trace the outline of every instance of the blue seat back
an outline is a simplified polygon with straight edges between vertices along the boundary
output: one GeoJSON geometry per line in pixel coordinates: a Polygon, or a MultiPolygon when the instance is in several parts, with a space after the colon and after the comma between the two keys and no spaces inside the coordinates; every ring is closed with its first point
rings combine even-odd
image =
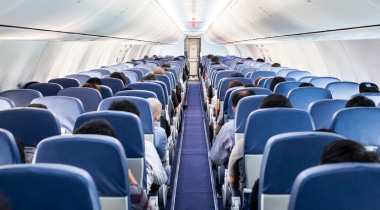
{"type": "Polygon", "coordinates": [[[15,165],[0,166],[0,190],[5,197],[9,199],[9,203],[12,209],[46,209],[65,210],[70,209],[97,210],[101,209],[98,195],[95,183],[89,173],[84,170],[71,166],[59,164],[19,164],[15,165]]]}
{"type": "Polygon", "coordinates": [[[239,70],[241,74],[242,73],[244,76],[251,72],[255,71],[256,70],[260,70],[258,68],[250,67],[252,66],[249,66],[245,67],[239,70]]]}
{"type": "Polygon", "coordinates": [[[323,88],[313,87],[299,87],[301,88],[296,88],[292,89],[289,93],[288,98],[294,108],[298,108],[304,110],[308,110],[308,106],[313,102],[318,100],[327,99],[333,99],[329,90],[323,88]]]}
{"type": "Polygon", "coordinates": [[[308,108],[308,111],[311,115],[313,119],[315,126],[316,129],[329,128],[330,128],[333,116],[335,112],[341,109],[344,109],[347,102],[347,100],[341,99],[322,99],[324,100],[320,100],[312,102],[308,108]]]}
{"type": "Polygon", "coordinates": [[[11,108],[15,107],[15,105],[13,101],[9,98],[5,97],[0,97],[0,110],[8,109],[11,108]]]}
{"type": "Polygon", "coordinates": [[[49,96],[47,97],[37,98],[32,101],[32,103],[38,103],[43,104],[47,107],[49,111],[53,112],[54,114],[58,119],[60,123],[61,127],[65,128],[69,133],[72,133],[76,119],[82,114],[84,113],[84,108],[81,101],[78,99],[73,97],[63,96],[49,96]]]}
{"type": "Polygon", "coordinates": [[[108,98],[113,96],[113,93],[111,88],[107,86],[103,85],[98,85],[98,86],[100,89],[101,95],[103,99],[108,98]]]}
{"type": "Polygon", "coordinates": [[[14,90],[9,90],[1,92],[0,91],[0,96],[3,97],[5,97],[11,99],[16,107],[23,107],[28,104],[34,99],[39,97],[43,97],[43,95],[38,91],[30,89],[12,89],[14,90]]]}
{"type": "Polygon", "coordinates": [[[115,130],[117,134],[119,140],[123,146],[125,153],[128,158],[139,158],[144,157],[144,142],[143,131],[141,123],[139,118],[135,114],[119,111],[98,111],[94,112],[90,112],[83,114],[77,118],[74,128],[74,131],[86,122],[95,119],[103,119],[109,122],[115,130]]]}
{"type": "Polygon", "coordinates": [[[364,92],[362,93],[356,94],[351,97],[354,97],[358,95],[361,95],[366,97],[372,100],[375,104],[376,105],[378,105],[380,102],[380,93],[372,92],[364,92]]]}
{"type": "Polygon", "coordinates": [[[277,76],[285,77],[291,72],[298,71],[300,70],[294,69],[290,69],[286,68],[286,69],[279,70],[277,73],[277,76]]]}
{"type": "Polygon", "coordinates": [[[264,77],[272,77],[276,76],[276,73],[272,71],[255,71],[254,73],[253,71],[250,77],[251,80],[254,81],[259,77],[261,76],[264,77]]]}
{"type": "Polygon", "coordinates": [[[129,189],[128,166],[124,150],[120,142],[116,139],[109,136],[85,134],[80,134],[76,135],[68,135],[51,137],[43,140],[37,147],[34,160],[35,163],[52,163],[70,165],[83,169],[91,175],[96,184],[99,196],[118,197],[129,195],[129,189]]]}
{"type": "Polygon", "coordinates": [[[80,86],[81,85],[85,84],[88,79],[92,77],[91,76],[83,74],[69,74],[71,75],[66,75],[65,78],[71,78],[76,79],[80,82],[80,86]]]}
{"type": "Polygon", "coordinates": [[[287,73],[286,76],[287,77],[293,78],[297,81],[303,77],[307,76],[311,76],[311,73],[307,71],[291,71],[287,73]]]}
{"type": "Polygon", "coordinates": [[[354,95],[359,93],[359,84],[355,82],[334,82],[327,84],[326,89],[330,90],[330,91],[332,95],[333,99],[349,99],[354,95]]]}
{"type": "Polygon", "coordinates": [[[0,127],[9,131],[26,146],[30,147],[34,147],[44,138],[61,134],[60,129],[60,125],[58,120],[54,114],[48,110],[44,109],[36,108],[11,108],[13,109],[4,110],[0,111],[0,127]]]}
{"type": "Polygon", "coordinates": [[[101,68],[99,69],[94,69],[89,71],[95,71],[100,73],[104,76],[106,76],[110,74],[112,72],[110,70],[101,68]]]}
{"type": "Polygon", "coordinates": [[[50,83],[55,83],[60,85],[64,88],[75,87],[80,87],[81,85],[81,84],[77,79],[71,78],[54,78],[56,79],[52,79],[47,82],[50,83]]]}
{"type": "Polygon", "coordinates": [[[243,98],[239,101],[236,109],[235,120],[235,132],[238,133],[243,133],[245,132],[246,122],[248,117],[251,112],[257,110],[259,107],[262,101],[266,96],[267,95],[257,95],[253,96],[248,96],[243,98]]]}
{"type": "Polygon", "coordinates": [[[266,109],[259,109],[252,112],[248,116],[245,128],[244,144],[245,154],[263,154],[264,148],[269,138],[275,135],[288,132],[303,131],[314,131],[314,125],[311,117],[309,113],[305,111],[297,109],[289,108],[268,108],[266,109]]]}
{"type": "Polygon", "coordinates": [[[335,131],[335,132],[355,141],[359,142],[365,146],[376,146],[380,145],[380,138],[379,140],[380,132],[380,124],[378,123],[380,118],[380,109],[373,107],[355,107],[343,109],[335,113],[332,120],[331,129],[335,131]]]}
{"type": "Polygon", "coordinates": [[[102,97],[99,91],[95,89],[91,88],[81,87],[72,87],[70,88],[66,88],[58,92],[57,96],[66,96],[73,97],[78,99],[82,102],[85,112],[93,111],[97,110],[97,108],[99,104],[102,99],[102,97]]]}
{"type": "Polygon", "coordinates": [[[100,78],[104,75],[103,74],[97,71],[80,71],[82,72],[78,72],[78,74],[89,75],[87,76],[100,78]]]}
{"type": "Polygon", "coordinates": [[[221,71],[216,71],[214,72],[214,76],[215,77],[211,78],[212,86],[214,89],[217,88],[219,83],[221,79],[225,78],[236,72],[237,71],[231,70],[223,70],[221,71]]]}
{"type": "Polygon", "coordinates": [[[125,70],[121,72],[125,75],[125,76],[129,78],[130,83],[133,83],[139,81],[140,77],[139,79],[137,75],[135,72],[127,70],[125,70]]]}
{"type": "Polygon", "coordinates": [[[162,75],[156,74],[157,79],[165,84],[167,93],[169,94],[167,95],[171,95],[171,90],[173,89],[173,85],[172,85],[168,76],[164,75],[162,75]]]}
{"type": "MultiPolygon", "coordinates": [[[[337,134],[325,132],[291,132],[280,134],[270,137],[266,145],[264,150],[260,172],[259,189],[259,196],[262,198],[263,194],[278,195],[290,194],[293,183],[298,174],[302,171],[310,167],[316,166],[319,164],[321,155],[323,150],[326,145],[335,140],[345,138],[342,136],[337,134]]],[[[260,204],[263,199],[259,199],[260,204]]]]}
{"type": "Polygon", "coordinates": [[[20,152],[17,146],[17,144],[12,133],[7,130],[0,128],[0,166],[10,164],[14,164],[21,163],[21,159],[20,152]]]}
{"type": "Polygon", "coordinates": [[[302,85],[302,82],[292,81],[294,82],[288,81],[290,82],[282,82],[276,85],[274,89],[273,93],[280,94],[286,97],[288,96],[289,91],[295,88],[298,88],[301,83],[302,85]]]}
{"type": "Polygon", "coordinates": [[[157,96],[154,92],[146,90],[128,90],[124,91],[120,91],[115,94],[115,96],[134,96],[143,98],[147,99],[148,98],[157,98],[157,96]]]}
{"type": "Polygon", "coordinates": [[[240,81],[244,84],[253,84],[252,80],[248,79],[249,78],[236,77],[234,78],[225,78],[220,81],[218,85],[218,93],[217,97],[220,101],[224,101],[225,95],[225,94],[227,90],[228,83],[234,80],[236,80],[240,81]]]}
{"type": "Polygon", "coordinates": [[[111,103],[115,101],[126,100],[132,102],[136,105],[139,110],[141,123],[143,127],[144,134],[153,134],[154,132],[154,121],[153,112],[149,102],[146,99],[138,97],[130,96],[115,96],[105,99],[103,99],[100,103],[98,109],[99,111],[104,110],[108,110],[109,107],[111,103]]]}
{"type": "Polygon", "coordinates": [[[314,85],[315,87],[326,88],[326,87],[329,83],[336,82],[340,82],[340,79],[333,77],[315,77],[310,80],[310,83],[314,85]]]}
{"type": "Polygon", "coordinates": [[[305,82],[310,83],[311,79],[316,78],[316,76],[305,76],[298,79],[299,82],[305,82]]]}
{"type": "Polygon", "coordinates": [[[110,87],[113,93],[114,94],[119,91],[122,90],[125,86],[122,80],[117,78],[113,78],[105,77],[107,78],[102,78],[103,85],[110,87]]]}
{"type": "Polygon", "coordinates": [[[60,85],[55,83],[36,83],[27,86],[27,89],[31,89],[39,91],[43,96],[56,96],[59,91],[63,89],[64,88],[60,85]]]}
{"type": "MultiPolygon", "coordinates": [[[[124,71],[129,71],[134,72],[137,76],[137,80],[138,82],[145,73],[145,71],[143,72],[142,70],[138,69],[129,69],[124,71]]],[[[132,81],[131,82],[132,84],[132,81]]]]}
{"type": "Polygon", "coordinates": [[[372,163],[336,163],[334,164],[330,164],[312,167],[300,173],[297,177],[292,188],[289,206],[288,210],[318,210],[322,209],[327,210],[345,209],[345,210],[368,209],[378,209],[378,195],[380,192],[380,165],[372,163]]]}
{"type": "MultiPolygon", "coordinates": [[[[258,83],[259,88],[260,87],[263,87],[264,89],[266,81],[271,78],[274,78],[272,77],[264,77],[260,79],[258,83]]],[[[267,89],[269,89],[268,87],[267,89]]]]}
{"type": "Polygon", "coordinates": [[[154,92],[156,94],[157,98],[161,103],[164,109],[166,104],[164,91],[161,85],[155,83],[149,82],[135,82],[137,83],[133,83],[126,86],[129,87],[133,88],[137,90],[145,90],[154,92]]]}

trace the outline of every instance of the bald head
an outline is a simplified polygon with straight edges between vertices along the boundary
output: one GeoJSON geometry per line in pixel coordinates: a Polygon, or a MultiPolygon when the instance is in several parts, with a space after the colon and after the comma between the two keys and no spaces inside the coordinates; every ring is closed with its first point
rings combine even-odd
{"type": "Polygon", "coordinates": [[[162,106],[159,100],[155,98],[149,98],[147,99],[150,104],[152,108],[154,117],[154,121],[158,121],[159,117],[160,118],[162,110],[162,106]]]}
{"type": "Polygon", "coordinates": [[[152,73],[157,74],[165,75],[165,71],[164,68],[160,67],[155,67],[154,69],[153,67],[152,73]]]}

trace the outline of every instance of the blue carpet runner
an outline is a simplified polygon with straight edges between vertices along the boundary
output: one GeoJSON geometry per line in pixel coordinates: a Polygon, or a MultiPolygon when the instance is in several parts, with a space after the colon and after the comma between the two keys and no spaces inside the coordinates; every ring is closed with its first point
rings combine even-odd
{"type": "Polygon", "coordinates": [[[210,172],[208,158],[208,154],[203,121],[204,121],[204,114],[202,110],[202,105],[200,91],[201,82],[189,82],[188,91],[187,109],[185,114],[183,132],[182,149],[176,190],[175,205],[175,210],[200,210],[215,209],[213,198],[213,194],[211,182],[210,172]]]}

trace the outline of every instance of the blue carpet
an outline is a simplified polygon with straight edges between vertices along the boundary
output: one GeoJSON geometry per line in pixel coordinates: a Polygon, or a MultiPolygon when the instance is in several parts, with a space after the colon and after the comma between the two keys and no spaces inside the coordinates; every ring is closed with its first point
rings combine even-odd
{"type": "Polygon", "coordinates": [[[188,98],[187,103],[187,109],[185,113],[182,146],[182,152],[180,160],[180,165],[178,175],[178,180],[176,190],[175,205],[175,209],[183,210],[192,209],[215,209],[213,198],[213,194],[209,169],[208,156],[203,120],[204,114],[202,110],[202,104],[200,100],[200,82],[189,82],[188,98]]]}

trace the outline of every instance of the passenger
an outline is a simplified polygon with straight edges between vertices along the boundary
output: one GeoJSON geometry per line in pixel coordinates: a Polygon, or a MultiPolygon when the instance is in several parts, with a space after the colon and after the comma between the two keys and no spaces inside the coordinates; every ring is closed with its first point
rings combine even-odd
{"type": "Polygon", "coordinates": [[[259,82],[263,77],[264,76],[260,76],[255,79],[253,85],[254,83],[254,87],[258,87],[259,83],[259,82]]]}
{"type": "Polygon", "coordinates": [[[129,79],[122,73],[120,72],[112,72],[109,76],[109,77],[114,78],[116,78],[122,80],[123,84],[125,85],[130,83],[129,79]]]}
{"type": "Polygon", "coordinates": [[[376,107],[375,103],[370,99],[364,96],[360,95],[356,96],[347,101],[345,108],[354,107],[376,107]]]}
{"type": "Polygon", "coordinates": [[[282,66],[278,63],[274,63],[270,66],[273,67],[280,67],[282,66]]]}
{"type": "MultiPolygon", "coordinates": [[[[213,163],[218,166],[222,165],[227,164],[231,151],[235,144],[235,123],[232,121],[230,121],[221,127],[219,134],[216,137],[214,143],[211,148],[210,153],[210,158],[213,163]]],[[[242,89],[232,96],[232,102],[233,106],[232,109],[234,113],[236,111],[236,107],[239,101],[243,98],[248,96],[255,95],[254,91],[247,89],[242,89]]],[[[217,177],[216,181],[217,193],[219,194],[218,197],[221,197],[221,187],[219,183],[219,179],[217,177]]]]}
{"type": "Polygon", "coordinates": [[[97,85],[102,85],[103,84],[101,79],[96,77],[92,77],[90,78],[85,82],[88,83],[89,83],[97,85]]]}
{"type": "Polygon", "coordinates": [[[363,82],[359,84],[359,91],[360,93],[365,92],[379,92],[379,89],[377,85],[373,83],[369,82],[363,82]]]}
{"type": "Polygon", "coordinates": [[[152,69],[152,73],[155,74],[165,75],[165,69],[161,67],[155,67],[152,69]]]}
{"type": "Polygon", "coordinates": [[[39,108],[44,109],[48,109],[46,105],[38,103],[34,103],[30,104],[27,104],[26,107],[39,108]]]}
{"type": "MultiPolygon", "coordinates": [[[[243,168],[244,160],[243,162],[244,152],[244,141],[239,141],[236,146],[232,149],[228,164],[229,174],[230,183],[236,187],[240,187],[238,188],[242,195],[243,183],[243,176],[244,178],[243,168]]],[[[289,100],[284,96],[280,94],[271,94],[264,98],[259,107],[259,109],[268,108],[274,108],[279,107],[288,108],[292,108],[292,106],[289,100]]]]}
{"type": "MultiPolygon", "coordinates": [[[[354,141],[346,139],[341,139],[333,141],[326,146],[323,151],[321,157],[320,161],[320,165],[347,162],[358,162],[379,163],[380,161],[378,155],[374,152],[370,152],[365,149],[362,145],[354,141]]],[[[257,179],[252,189],[250,205],[250,210],[258,210],[258,201],[259,197],[258,193],[259,189],[259,179],[257,179]]]]}
{"type": "Polygon", "coordinates": [[[279,83],[281,82],[285,82],[286,81],[285,78],[284,78],[280,76],[276,76],[278,77],[274,77],[271,82],[269,89],[272,91],[274,91],[275,86],[279,83]]]}
{"type": "Polygon", "coordinates": [[[165,69],[165,71],[168,71],[169,68],[171,68],[171,64],[168,62],[163,62],[161,65],[161,67],[165,69]]]}
{"type": "Polygon", "coordinates": [[[20,88],[25,89],[27,89],[29,85],[40,83],[37,81],[31,81],[26,83],[20,88]]]}
{"type": "Polygon", "coordinates": [[[215,65],[220,64],[219,57],[215,56],[214,55],[211,59],[211,65],[215,65]]]}
{"type": "Polygon", "coordinates": [[[143,82],[151,80],[157,80],[157,76],[153,73],[149,73],[145,75],[141,78],[141,80],[139,81],[143,82]]]}
{"type": "Polygon", "coordinates": [[[101,93],[100,87],[96,84],[92,83],[86,83],[81,86],[83,87],[92,88],[96,90],[100,93],[101,93]]]}
{"type": "Polygon", "coordinates": [[[314,87],[314,85],[310,83],[305,82],[303,83],[302,83],[298,86],[301,87],[314,87]]]}
{"type": "Polygon", "coordinates": [[[256,59],[256,62],[260,62],[261,63],[265,62],[265,60],[261,58],[256,59]]]}
{"type": "MultiPolygon", "coordinates": [[[[165,131],[162,127],[158,126],[155,126],[154,135],[154,144],[158,154],[161,160],[161,162],[165,162],[167,158],[166,152],[167,150],[168,139],[167,139],[165,131]]],[[[152,108],[154,117],[154,122],[159,122],[162,111],[162,106],[160,102],[160,101],[155,98],[148,98],[147,100],[150,104],[152,108]]]]}
{"type": "MultiPolygon", "coordinates": [[[[106,120],[100,119],[95,119],[87,122],[74,131],[74,134],[93,134],[109,136],[113,137],[117,139],[117,135],[114,129],[106,120]]],[[[141,186],[139,186],[137,182],[130,169],[128,169],[129,182],[129,189],[131,201],[132,209],[152,209],[152,208],[149,203],[148,197],[141,186]]]]}
{"type": "MultiPolygon", "coordinates": [[[[147,192],[149,193],[151,187],[157,188],[156,187],[167,183],[168,177],[165,170],[162,165],[160,158],[152,142],[148,141],[145,141],[145,158],[146,162],[147,180],[147,192]]],[[[110,104],[109,110],[122,111],[129,112],[135,114],[140,118],[140,113],[136,105],[132,102],[125,100],[115,101],[110,104]]]]}

